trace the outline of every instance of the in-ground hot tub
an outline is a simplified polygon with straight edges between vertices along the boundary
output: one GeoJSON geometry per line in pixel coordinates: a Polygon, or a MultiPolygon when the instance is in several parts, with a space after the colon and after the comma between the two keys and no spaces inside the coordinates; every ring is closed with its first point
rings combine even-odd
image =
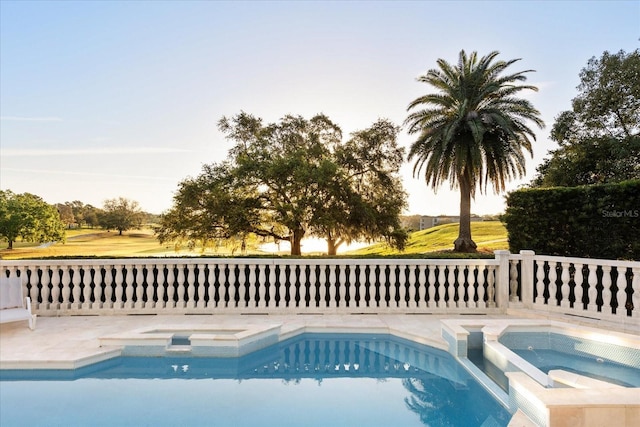
{"type": "Polygon", "coordinates": [[[281,324],[274,325],[254,326],[245,329],[178,326],[164,326],[160,328],[145,328],[100,338],[101,346],[122,346],[122,356],[136,356],[140,355],[153,356],[161,356],[183,354],[204,357],[238,357],[269,346],[278,342],[281,329],[281,324]]]}
{"type": "Polygon", "coordinates": [[[614,420],[621,426],[637,426],[636,420],[640,418],[640,390],[636,384],[640,371],[640,337],[634,335],[601,330],[554,321],[540,321],[524,319],[484,319],[454,320],[442,320],[442,336],[448,343],[450,353],[495,396],[507,403],[512,412],[521,411],[536,425],[544,427],[566,422],[569,415],[575,425],[590,419],[605,419],[614,420]],[[538,357],[547,352],[553,356],[552,363],[538,363],[538,357]],[[475,363],[468,357],[479,350],[482,364],[475,363]],[[535,358],[532,362],[527,360],[528,355],[535,358]]]}

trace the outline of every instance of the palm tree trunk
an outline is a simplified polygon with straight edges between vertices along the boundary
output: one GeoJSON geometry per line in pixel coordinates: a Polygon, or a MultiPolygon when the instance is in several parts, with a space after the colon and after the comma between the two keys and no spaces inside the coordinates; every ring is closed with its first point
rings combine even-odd
{"type": "Polygon", "coordinates": [[[457,252],[471,253],[476,252],[477,245],[475,243],[472,239],[471,234],[470,222],[471,190],[469,180],[465,177],[460,179],[460,219],[459,236],[454,242],[454,251],[457,252]]]}

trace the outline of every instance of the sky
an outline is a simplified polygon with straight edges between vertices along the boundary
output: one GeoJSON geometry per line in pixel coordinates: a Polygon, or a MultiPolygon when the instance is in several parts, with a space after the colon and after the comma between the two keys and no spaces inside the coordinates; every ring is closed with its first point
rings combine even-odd
{"type": "MultiPolygon", "coordinates": [[[[159,214],[170,208],[180,181],[199,174],[203,165],[223,161],[232,145],[217,128],[218,119],[245,111],[272,123],[289,113],[309,118],[320,112],[342,127],[344,138],[383,117],[401,125],[407,116],[408,103],[433,89],[415,79],[435,67],[439,57],[455,64],[460,50],[484,55],[497,50],[501,60],[520,58],[508,71],[534,70],[526,83],[538,86],[539,92],[520,92],[539,110],[547,128],[538,131],[533,156],[527,163],[527,176],[509,183],[508,192],[528,183],[549,150],[557,147],[548,137],[556,115],[571,108],[580,72],[590,58],[606,52],[631,51],[640,47],[640,1],[349,1],[226,2],[222,1],[0,1],[0,189],[36,194],[49,203],[79,201],[101,208],[106,199],[124,197],[138,202],[143,211],[159,214]]],[[[459,213],[459,194],[446,183],[435,193],[407,162],[402,169],[403,184],[409,195],[407,214],[435,215],[459,213]]],[[[490,192],[476,195],[471,212],[482,215],[504,212],[504,195],[490,192]]],[[[408,149],[413,138],[403,129],[397,142],[408,149]]]]}

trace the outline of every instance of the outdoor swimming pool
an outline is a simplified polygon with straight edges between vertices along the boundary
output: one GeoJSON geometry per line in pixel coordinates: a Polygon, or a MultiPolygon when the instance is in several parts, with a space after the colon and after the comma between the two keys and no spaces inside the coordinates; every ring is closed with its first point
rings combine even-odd
{"type": "Polygon", "coordinates": [[[353,334],[303,334],[244,356],[235,358],[161,357],[121,357],[75,370],[0,370],[0,424],[4,427],[20,425],[159,425],[308,426],[389,426],[507,426],[511,414],[488,394],[449,353],[389,335],[353,334]]]}

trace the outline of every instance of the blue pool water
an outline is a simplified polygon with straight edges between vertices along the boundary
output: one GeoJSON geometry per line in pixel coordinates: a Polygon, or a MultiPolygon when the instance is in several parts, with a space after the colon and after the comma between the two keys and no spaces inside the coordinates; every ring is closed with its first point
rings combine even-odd
{"type": "Polygon", "coordinates": [[[547,349],[531,350],[515,350],[514,352],[542,371],[547,373],[551,370],[560,369],[593,378],[628,387],[640,387],[640,369],[622,365],[600,357],[583,357],[569,354],[559,351],[547,349]]]}
{"type": "Polygon", "coordinates": [[[0,371],[0,427],[29,425],[48,426],[365,426],[506,426],[510,418],[509,412],[496,401],[446,352],[387,335],[305,334],[239,358],[145,357],[122,357],[73,371],[49,370],[19,371],[0,371]]]}
{"type": "Polygon", "coordinates": [[[499,342],[545,373],[555,369],[560,369],[593,378],[629,387],[640,387],[640,350],[630,347],[581,338],[550,332],[509,332],[500,337],[499,342]]]}

